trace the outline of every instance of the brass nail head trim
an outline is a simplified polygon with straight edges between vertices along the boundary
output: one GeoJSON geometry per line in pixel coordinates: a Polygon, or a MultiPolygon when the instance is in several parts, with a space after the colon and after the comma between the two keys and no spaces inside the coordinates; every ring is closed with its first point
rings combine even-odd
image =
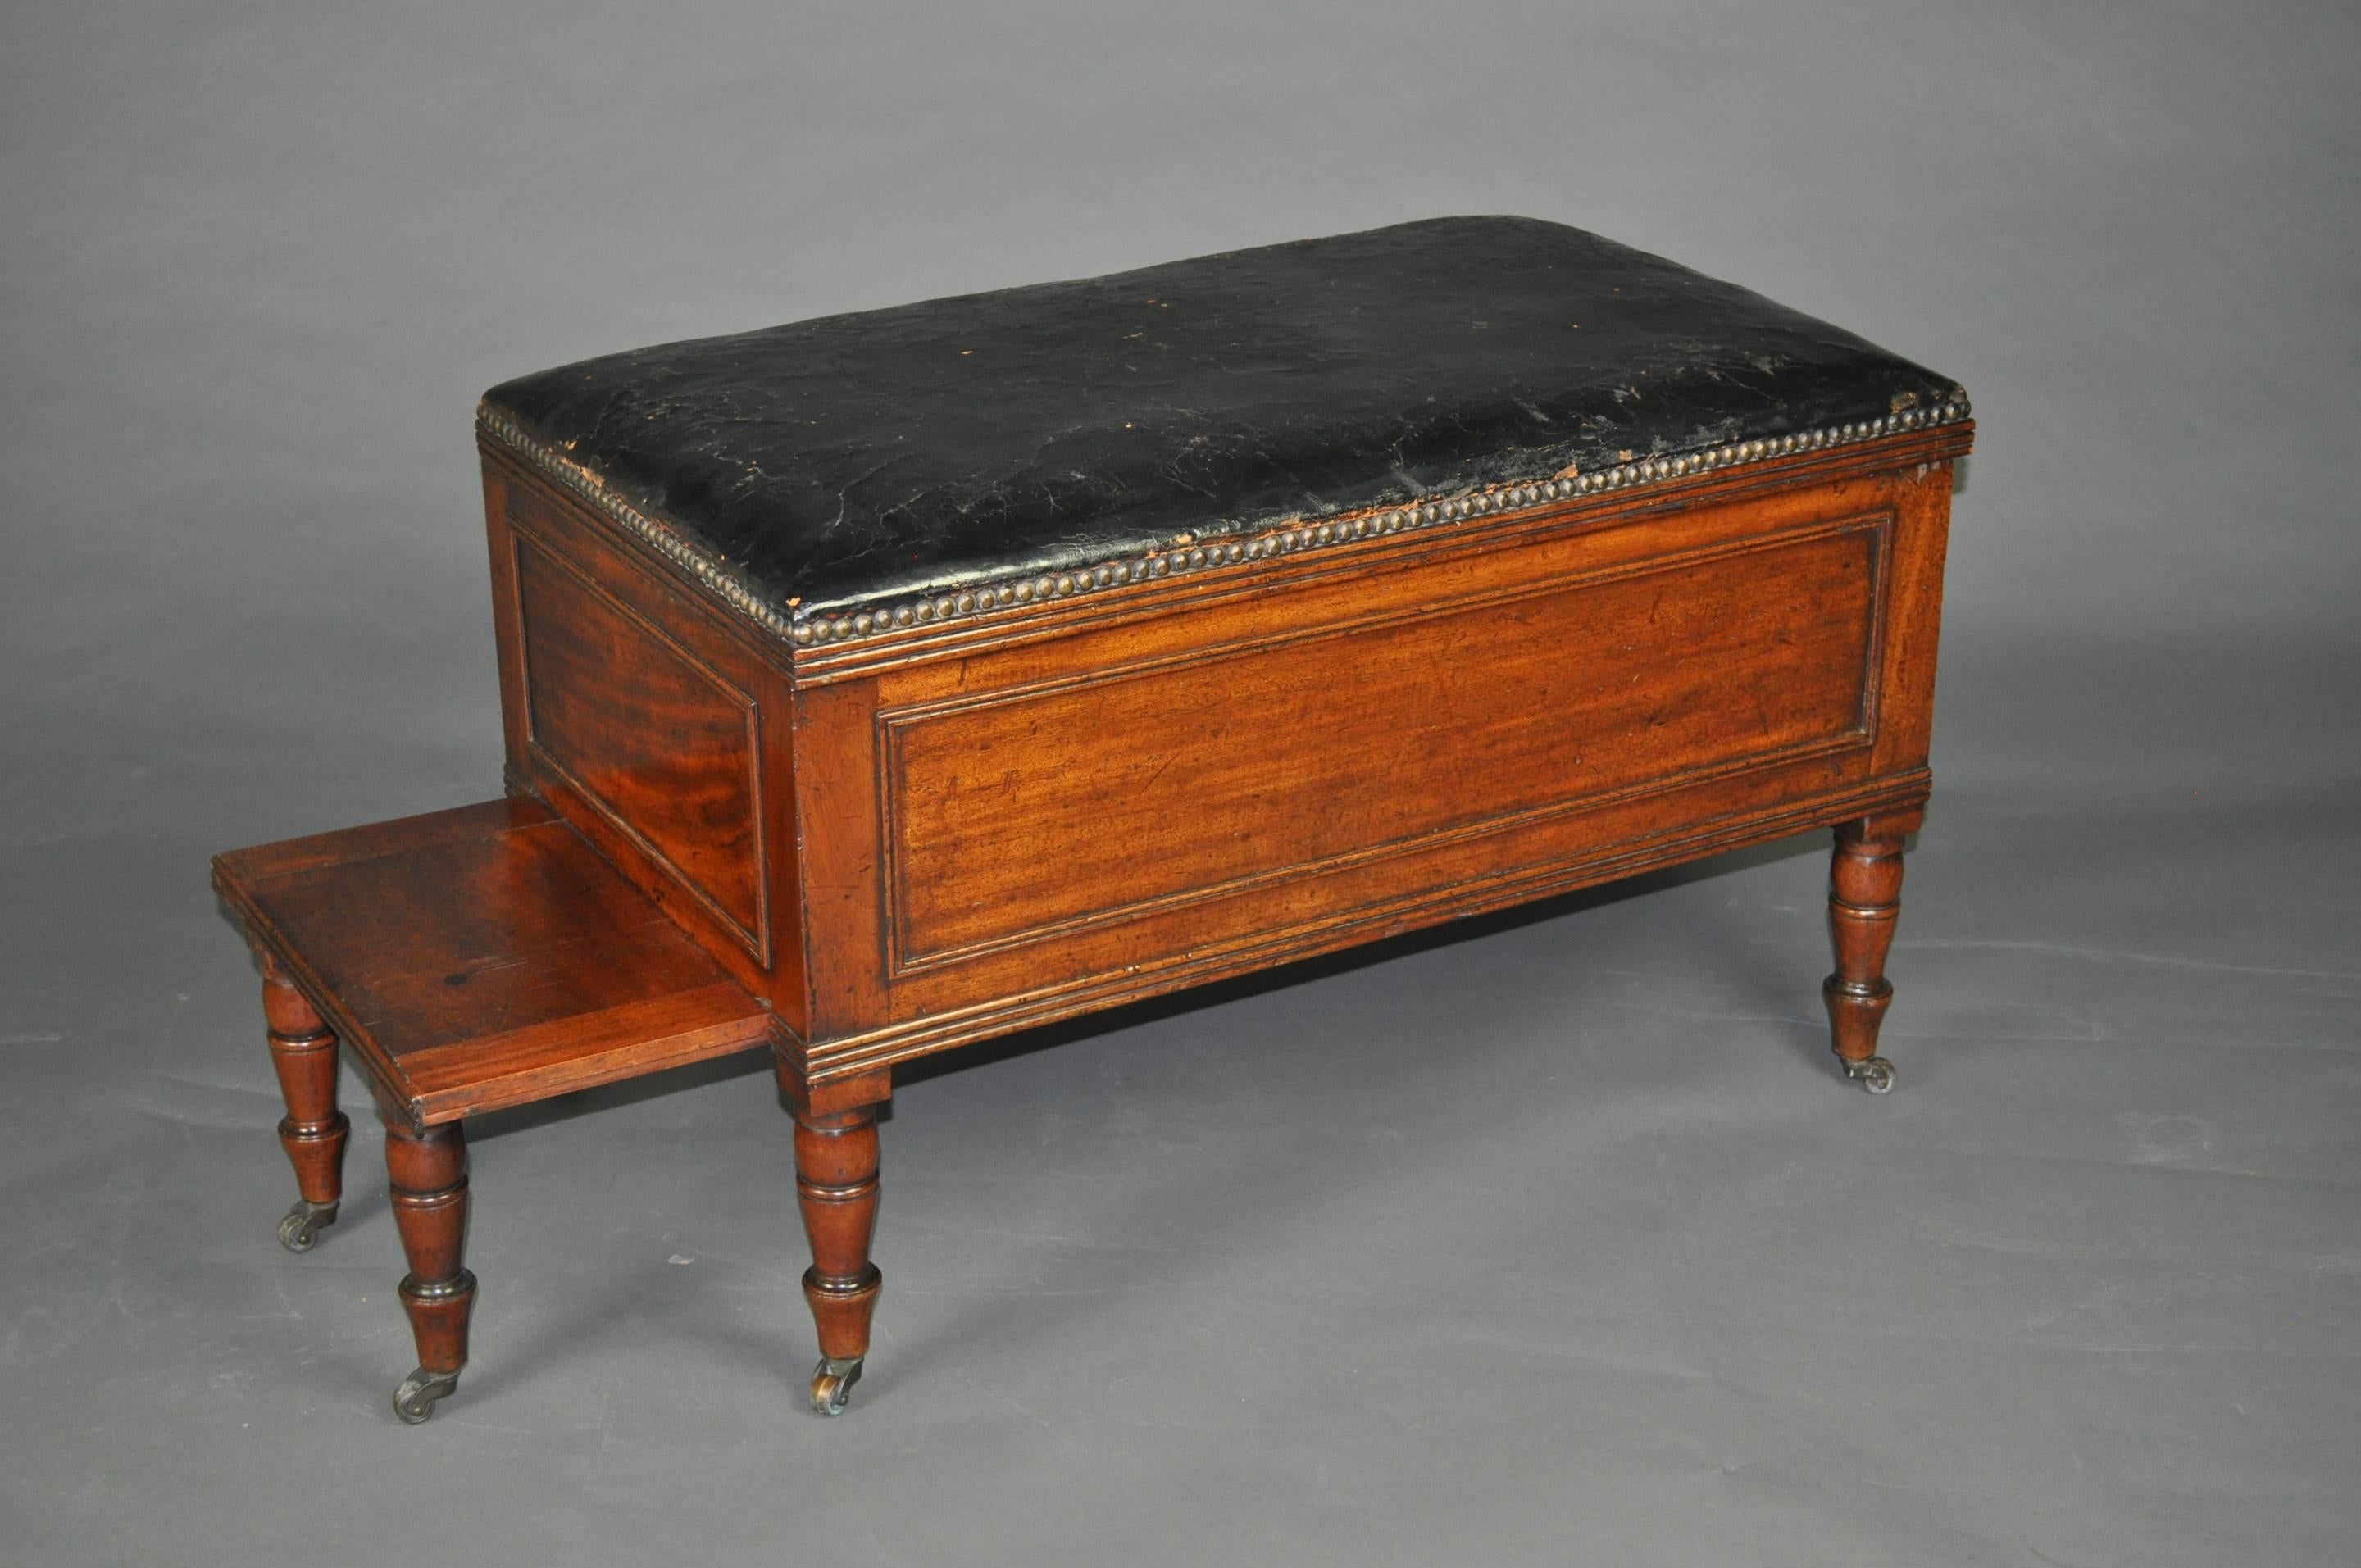
{"type": "Polygon", "coordinates": [[[1231,536],[1191,533],[1168,545],[1061,570],[903,598],[883,598],[849,609],[812,611],[781,608],[738,570],[671,522],[632,504],[609,488],[596,471],[524,431],[509,412],[487,402],[478,409],[478,429],[655,548],[745,618],[798,647],[827,645],[1171,576],[1246,563],[1641,485],[1656,483],[1960,422],[1971,413],[1965,393],[1956,389],[1940,403],[1901,408],[1881,418],[1623,462],[1587,473],[1510,483],[1451,496],[1422,498],[1388,510],[1325,520],[1290,520],[1231,536]]]}

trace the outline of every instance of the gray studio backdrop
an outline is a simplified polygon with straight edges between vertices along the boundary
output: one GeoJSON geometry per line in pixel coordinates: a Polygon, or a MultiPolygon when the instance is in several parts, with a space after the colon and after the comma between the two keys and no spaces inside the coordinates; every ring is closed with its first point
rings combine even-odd
{"type": "Polygon", "coordinates": [[[0,17],[0,1562],[935,1563],[2310,1563],[2361,1561],[2361,569],[2353,499],[2361,31],[2349,4],[1827,4],[620,5],[17,4],[0,17]],[[485,385],[599,350],[1429,215],[1499,210],[1577,223],[1750,284],[1963,378],[1982,434],[1957,517],[1932,816],[1911,865],[1887,1042],[1904,1083],[1883,1102],[1842,1090],[1825,1059],[1817,839],[1087,1026],[906,1084],[886,1131],[879,1343],[849,1418],[812,1420],[785,1124],[753,1062],[490,1121],[476,1137],[478,1344],[466,1386],[426,1429],[398,1427],[385,1395],[411,1362],[373,1127],[357,1131],[345,1220],[301,1260],[270,1239],[289,1191],[248,963],[204,885],[213,850],[486,797],[499,789],[495,691],[469,422],[485,385]]]}

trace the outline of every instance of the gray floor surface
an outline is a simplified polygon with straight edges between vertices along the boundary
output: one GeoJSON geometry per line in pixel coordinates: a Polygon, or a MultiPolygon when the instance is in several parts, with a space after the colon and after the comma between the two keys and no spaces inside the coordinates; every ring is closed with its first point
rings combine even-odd
{"type": "Polygon", "coordinates": [[[2350,466],[2361,354],[2348,181],[2361,159],[2355,20],[2328,6],[1597,6],[873,9],[165,6],[94,4],[0,16],[0,1563],[2343,1564],[2361,1561],[2361,575],[2350,466]],[[458,1396],[413,1431],[386,1403],[411,1358],[374,1126],[356,1132],[345,1216],[304,1258],[272,1241],[290,1192],[248,961],[203,882],[215,850],[481,798],[498,789],[498,732],[467,419],[481,386],[596,349],[1448,211],[1522,210],[1615,233],[1845,321],[1967,381],[1982,424],[1955,536],[1933,811],[1910,862],[1886,1041],[1902,1085],[1875,1100],[1838,1080],[1818,1010],[1825,844],[1809,838],[950,1057],[905,1079],[885,1127],[878,1342],[851,1415],[814,1420],[786,1125],[758,1060],[739,1060],[487,1119],[475,1128],[476,1353],[458,1396]]]}

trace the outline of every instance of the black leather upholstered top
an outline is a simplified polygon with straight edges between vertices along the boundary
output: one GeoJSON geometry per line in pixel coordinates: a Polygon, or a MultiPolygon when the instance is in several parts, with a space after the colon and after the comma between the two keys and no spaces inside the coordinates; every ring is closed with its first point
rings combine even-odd
{"type": "Polygon", "coordinates": [[[1202,258],[1098,278],[962,296],[614,354],[507,382],[487,394],[487,424],[507,422],[699,546],[754,598],[797,620],[844,606],[1072,567],[1293,517],[1312,518],[1872,420],[1958,399],[1952,381],[1763,297],[1583,231],[1527,218],[1459,216],[1202,258]]]}

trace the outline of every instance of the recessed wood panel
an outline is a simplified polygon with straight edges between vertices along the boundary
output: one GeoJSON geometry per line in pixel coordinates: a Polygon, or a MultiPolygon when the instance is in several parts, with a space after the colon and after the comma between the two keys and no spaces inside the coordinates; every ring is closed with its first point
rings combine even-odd
{"type": "Polygon", "coordinates": [[[515,550],[529,742],[535,755],[766,960],[756,707],[751,696],[564,564],[520,535],[515,550]]]}
{"type": "Polygon", "coordinates": [[[1867,742],[1872,711],[1883,517],[1731,546],[1676,562],[1585,577],[1340,633],[1220,650],[1080,682],[948,699],[880,716],[886,770],[882,805],[894,967],[904,971],[1464,837],[1716,773],[1867,742]]]}

